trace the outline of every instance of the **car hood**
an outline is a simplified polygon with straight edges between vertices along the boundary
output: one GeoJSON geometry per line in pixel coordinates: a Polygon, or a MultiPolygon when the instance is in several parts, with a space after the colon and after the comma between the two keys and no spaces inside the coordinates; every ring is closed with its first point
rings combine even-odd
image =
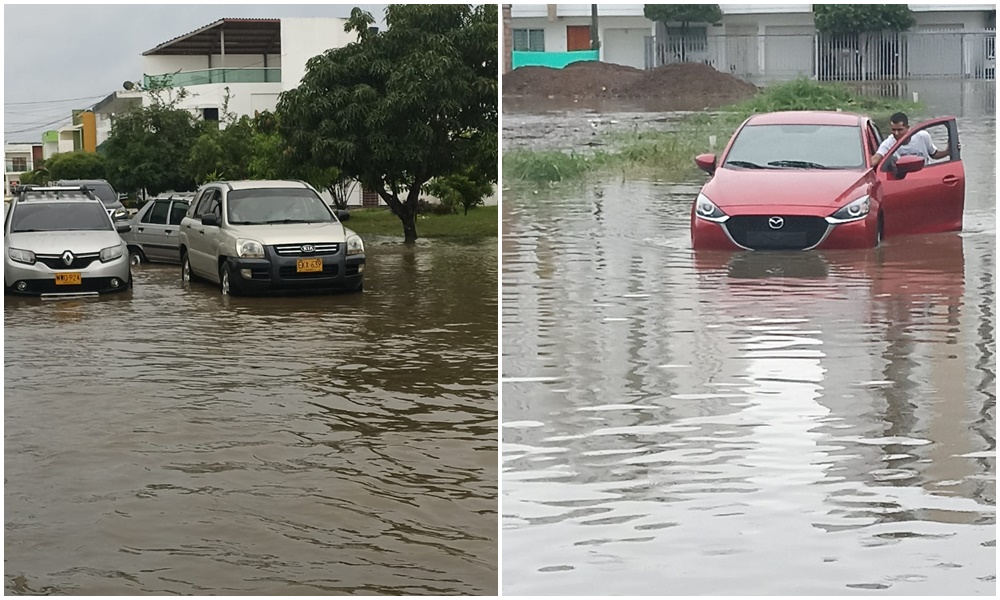
{"type": "Polygon", "coordinates": [[[332,242],[345,243],[347,237],[354,234],[339,223],[307,223],[256,225],[245,225],[233,226],[231,230],[233,235],[257,240],[265,245],[292,244],[323,242],[332,242]]]}
{"type": "Polygon", "coordinates": [[[49,255],[59,255],[68,250],[76,254],[98,253],[103,249],[123,243],[120,235],[115,231],[60,231],[58,232],[24,232],[8,234],[8,246],[31,251],[36,254],[49,255]]]}
{"type": "Polygon", "coordinates": [[[752,170],[720,168],[701,191],[722,210],[730,215],[751,214],[763,207],[770,209],[783,208],[796,208],[800,212],[825,216],[867,192],[870,183],[874,181],[873,171],[784,169],[752,170]]]}

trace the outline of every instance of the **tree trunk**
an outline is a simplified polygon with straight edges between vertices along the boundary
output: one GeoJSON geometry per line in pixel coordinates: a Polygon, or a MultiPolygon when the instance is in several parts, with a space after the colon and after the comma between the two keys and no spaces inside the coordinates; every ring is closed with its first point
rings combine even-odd
{"type": "Polygon", "coordinates": [[[419,194],[422,183],[411,188],[405,201],[400,201],[395,192],[390,194],[381,186],[376,190],[379,195],[389,206],[392,211],[402,222],[404,233],[404,242],[408,244],[415,243],[418,238],[415,224],[419,194]]]}

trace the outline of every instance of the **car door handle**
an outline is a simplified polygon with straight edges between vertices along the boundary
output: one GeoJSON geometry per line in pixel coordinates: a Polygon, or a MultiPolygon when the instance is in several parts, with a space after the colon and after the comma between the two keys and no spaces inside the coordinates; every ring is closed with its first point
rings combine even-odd
{"type": "Polygon", "coordinates": [[[168,229],[164,231],[165,234],[169,234],[173,231],[168,229]]]}
{"type": "Polygon", "coordinates": [[[138,232],[143,232],[144,228],[140,227],[138,228],[137,229],[138,232]]]}
{"type": "Polygon", "coordinates": [[[959,182],[959,178],[953,175],[949,175],[942,178],[942,183],[949,186],[954,186],[959,182]]]}

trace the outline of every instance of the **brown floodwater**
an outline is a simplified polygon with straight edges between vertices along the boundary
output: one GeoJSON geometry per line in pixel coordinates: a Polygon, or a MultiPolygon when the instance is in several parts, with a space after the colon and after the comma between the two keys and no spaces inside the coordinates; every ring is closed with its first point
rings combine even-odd
{"type": "MultiPolygon", "coordinates": [[[[689,594],[694,595],[995,594],[996,116],[963,105],[935,112],[958,114],[968,186],[962,233],[888,240],[879,250],[858,252],[692,253],[688,228],[691,202],[703,181],[632,181],[619,175],[602,182],[513,186],[504,192],[502,254],[502,590],[504,594],[689,594]]],[[[551,111],[504,115],[505,140],[542,135],[551,148],[563,137],[577,144],[582,122],[629,123],[636,112],[551,111]]],[[[669,115],[651,114],[654,123],[667,122],[669,115]]]]}
{"type": "Polygon", "coordinates": [[[497,245],[496,240],[467,246],[422,240],[416,249],[387,241],[370,241],[364,294],[224,299],[211,284],[180,285],[178,267],[145,264],[136,268],[134,292],[93,300],[47,301],[7,297],[4,304],[5,592],[18,594],[134,595],[139,594],[497,594],[497,245]]]}

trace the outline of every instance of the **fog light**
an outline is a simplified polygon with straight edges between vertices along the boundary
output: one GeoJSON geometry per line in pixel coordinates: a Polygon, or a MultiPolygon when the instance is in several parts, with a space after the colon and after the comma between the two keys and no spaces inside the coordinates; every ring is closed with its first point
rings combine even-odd
{"type": "Polygon", "coordinates": [[[244,279],[252,279],[252,273],[251,269],[242,269],[241,268],[240,273],[244,279]]]}
{"type": "Polygon", "coordinates": [[[112,278],[110,282],[111,287],[115,289],[119,288],[122,282],[117,278],[112,278]]]}
{"type": "Polygon", "coordinates": [[[27,283],[24,281],[18,281],[16,285],[16,290],[24,292],[27,288],[27,283]]]}
{"type": "Polygon", "coordinates": [[[363,263],[358,265],[358,274],[364,273],[365,266],[363,263]]]}

